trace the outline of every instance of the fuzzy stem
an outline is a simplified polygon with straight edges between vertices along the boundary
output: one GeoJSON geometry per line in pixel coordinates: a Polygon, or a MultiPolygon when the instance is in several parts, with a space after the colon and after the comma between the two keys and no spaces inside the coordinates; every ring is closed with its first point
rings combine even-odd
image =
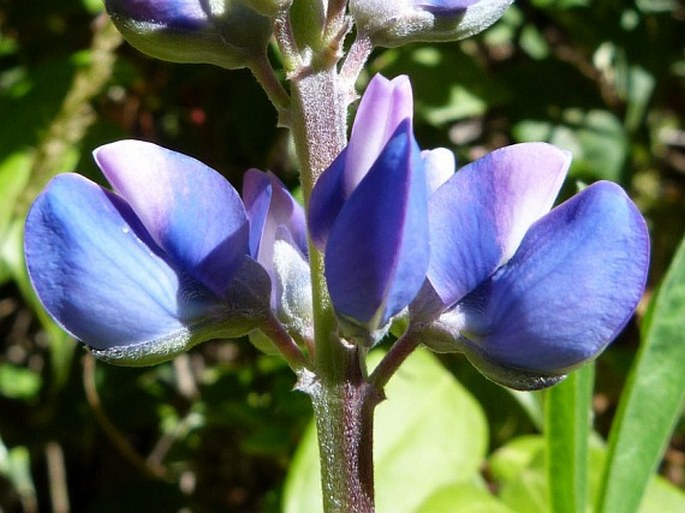
{"type": "Polygon", "coordinates": [[[382,391],[392,376],[406,359],[419,345],[418,339],[411,327],[396,341],[388,352],[377,366],[369,377],[368,382],[375,387],[377,391],[382,391]]]}
{"type": "Polygon", "coordinates": [[[292,28],[289,11],[285,10],[277,14],[273,21],[274,33],[282,58],[285,69],[289,76],[302,67],[302,60],[292,28]]]}
{"type": "MultiPolygon", "coordinates": [[[[383,395],[367,383],[357,347],[342,341],[338,335],[337,321],[328,294],[324,273],[323,254],[310,242],[310,260],[313,295],[317,376],[311,386],[301,388],[310,394],[315,414],[320,455],[324,513],[372,513],[374,509],[372,444],[373,436],[373,412],[383,395]]],[[[347,101],[341,92],[338,75],[333,67],[309,71],[293,80],[292,90],[293,100],[293,136],[300,164],[302,188],[307,207],[314,185],[321,174],[346,145],[346,133],[347,101]]]]}
{"type": "Polygon", "coordinates": [[[260,84],[278,113],[278,125],[282,127],[287,127],[290,123],[290,115],[289,111],[290,105],[290,99],[288,94],[276,75],[265,54],[259,57],[261,58],[256,59],[249,64],[249,68],[252,72],[255,78],[260,84]]]}
{"type": "Polygon", "coordinates": [[[319,443],[324,511],[328,513],[374,513],[373,424],[374,409],[383,399],[382,393],[366,382],[359,366],[359,356],[357,347],[349,347],[345,353],[347,375],[345,379],[335,383],[321,381],[309,390],[314,410],[319,443]]]}
{"type": "Polygon", "coordinates": [[[265,320],[260,329],[273,343],[287,362],[293,371],[298,372],[309,367],[309,363],[295,341],[276,317],[271,313],[265,320]]]}
{"type": "Polygon", "coordinates": [[[346,56],[341,69],[340,76],[341,85],[346,89],[348,101],[352,103],[356,98],[355,83],[370,55],[373,49],[373,43],[367,34],[362,33],[358,33],[349,50],[346,56]]]}

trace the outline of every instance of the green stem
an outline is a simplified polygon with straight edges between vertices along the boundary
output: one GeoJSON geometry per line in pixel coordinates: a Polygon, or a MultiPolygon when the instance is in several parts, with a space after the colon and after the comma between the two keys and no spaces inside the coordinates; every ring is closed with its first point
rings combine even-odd
{"type": "Polygon", "coordinates": [[[301,68],[303,64],[302,60],[293,31],[291,23],[289,10],[285,10],[278,13],[273,20],[274,33],[282,58],[285,69],[289,76],[301,68]]]}
{"type": "Polygon", "coordinates": [[[276,317],[272,313],[259,328],[272,342],[278,349],[280,353],[288,363],[292,370],[298,373],[304,369],[308,369],[310,365],[303,353],[295,341],[276,317]]]}
{"type": "Polygon", "coordinates": [[[346,378],[335,383],[322,381],[318,382],[308,390],[312,401],[316,423],[320,454],[323,501],[325,513],[374,513],[373,420],[375,407],[383,400],[382,394],[366,382],[360,365],[356,347],[350,347],[345,350],[346,378]]]}
{"type": "Polygon", "coordinates": [[[369,377],[368,381],[377,391],[382,391],[392,376],[411,353],[418,347],[419,343],[418,338],[410,324],[410,328],[396,341],[388,352],[377,366],[369,377]]]}
{"type": "Polygon", "coordinates": [[[249,68],[263,89],[274,106],[278,113],[278,125],[282,127],[286,127],[290,125],[290,98],[287,92],[282,85],[275,73],[265,54],[257,58],[249,64],[249,68]]]}

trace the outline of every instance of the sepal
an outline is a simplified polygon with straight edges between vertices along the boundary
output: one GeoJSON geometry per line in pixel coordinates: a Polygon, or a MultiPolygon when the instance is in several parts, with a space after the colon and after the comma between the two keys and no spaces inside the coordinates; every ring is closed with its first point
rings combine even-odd
{"type": "Polygon", "coordinates": [[[486,29],[501,17],[514,0],[404,0],[400,1],[390,0],[350,0],[350,8],[359,32],[367,34],[376,46],[395,47],[414,42],[433,42],[456,41],[476,34],[486,29]]]}
{"type": "Polygon", "coordinates": [[[105,0],[106,9],[115,25],[129,43],[145,54],[166,61],[184,63],[208,63],[231,69],[246,67],[256,57],[263,55],[272,32],[269,20],[238,0],[214,0],[207,2],[200,0],[173,0],[166,2],[151,0],[105,0]]]}

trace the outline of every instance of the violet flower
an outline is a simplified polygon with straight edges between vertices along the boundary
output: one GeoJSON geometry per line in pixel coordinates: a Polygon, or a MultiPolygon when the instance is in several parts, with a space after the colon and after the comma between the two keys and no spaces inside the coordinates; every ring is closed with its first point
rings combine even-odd
{"type": "Polygon", "coordinates": [[[429,202],[431,257],[426,286],[410,309],[415,322],[436,319],[425,332],[423,341],[438,350],[460,350],[490,379],[513,388],[534,389],[555,383],[568,372],[599,355],[627,323],[643,294],[649,261],[649,240],[645,223],[639,211],[619,186],[608,182],[595,183],[549,212],[570,164],[570,154],[544,143],[527,143],[502,148],[460,170],[432,195],[429,202]]]}
{"type": "Polygon", "coordinates": [[[268,273],[271,279],[271,308],[292,335],[300,342],[313,337],[312,302],[310,272],[307,257],[307,232],[304,209],[292,196],[280,180],[272,173],[251,169],[246,172],[243,182],[243,198],[250,223],[250,253],[268,273]]]}
{"type": "Polygon", "coordinates": [[[348,145],[319,179],[312,193],[308,216],[310,234],[316,246],[325,251],[325,273],[332,302],[340,318],[367,333],[385,327],[390,319],[412,301],[424,280],[429,256],[426,182],[421,155],[412,133],[412,101],[410,84],[406,76],[389,81],[378,74],[371,82],[361,100],[348,145]]]}
{"type": "Polygon", "coordinates": [[[45,308],[65,330],[91,347],[97,357],[125,365],[146,365],[167,359],[201,341],[218,336],[239,336],[251,330],[269,311],[269,278],[260,266],[249,257],[249,230],[247,216],[239,195],[221,175],[193,158],[144,142],[130,140],[104,145],[94,152],[95,160],[114,189],[109,191],[79,175],[65,174],[55,177],[33,205],[26,220],[25,249],[27,265],[32,284],[45,308]]]}

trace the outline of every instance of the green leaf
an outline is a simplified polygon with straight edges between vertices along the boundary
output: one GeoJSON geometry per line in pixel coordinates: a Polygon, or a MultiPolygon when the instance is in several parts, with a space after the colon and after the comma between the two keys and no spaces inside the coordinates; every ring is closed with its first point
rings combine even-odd
{"type": "Polygon", "coordinates": [[[588,447],[591,419],[591,405],[594,376],[594,365],[588,365],[570,374],[568,379],[548,390],[545,413],[545,434],[547,445],[547,471],[550,495],[550,510],[556,513],[585,513],[587,499],[588,447]]]}
{"type": "Polygon", "coordinates": [[[586,112],[578,109],[566,109],[558,121],[538,120],[522,120],[513,127],[514,138],[519,142],[544,140],[569,151],[574,155],[570,172],[571,176],[620,181],[622,171],[628,152],[628,139],[622,124],[612,113],[604,110],[591,110],[586,112]]]}
{"type": "MultiPolygon", "coordinates": [[[[549,513],[550,509],[545,500],[550,490],[550,479],[557,479],[547,473],[545,453],[546,446],[545,439],[539,435],[526,435],[514,439],[496,451],[490,458],[489,467],[494,484],[499,491],[499,498],[508,508],[521,513],[549,513]]],[[[652,475],[648,484],[639,513],[680,513],[685,511],[685,494],[660,476],[652,475]]],[[[595,434],[590,434],[588,457],[589,462],[588,487],[590,498],[597,497],[607,452],[604,442],[595,434]]],[[[591,500],[584,511],[590,511],[591,500]]]]}
{"type": "MultiPolygon", "coordinates": [[[[378,513],[415,513],[437,490],[455,483],[471,481],[476,478],[486,450],[488,435],[486,422],[480,406],[430,352],[419,349],[407,360],[386,387],[387,400],[379,405],[376,414],[374,432],[375,482],[378,513]]],[[[314,513],[322,511],[318,450],[314,428],[311,424],[298,449],[286,482],[284,494],[284,513],[314,513]]],[[[377,361],[380,353],[371,356],[377,361]]]]}
{"type": "Polygon", "coordinates": [[[8,363],[0,364],[0,395],[13,399],[18,399],[28,401],[36,399],[41,387],[42,381],[40,375],[24,367],[13,365],[8,363]]]}
{"type": "Polygon", "coordinates": [[[643,326],[643,341],[628,379],[628,383],[619,403],[619,409],[611,429],[609,450],[602,488],[598,500],[597,513],[630,513],[638,511],[646,486],[664,451],[679,416],[685,395],[685,373],[682,368],[685,363],[685,242],[683,240],[654,300],[653,310],[643,326]]]}
{"type": "Polygon", "coordinates": [[[483,486],[479,486],[469,483],[462,483],[448,486],[439,490],[429,497],[416,511],[416,513],[513,513],[515,512],[499,501],[486,490],[483,486]]]}

